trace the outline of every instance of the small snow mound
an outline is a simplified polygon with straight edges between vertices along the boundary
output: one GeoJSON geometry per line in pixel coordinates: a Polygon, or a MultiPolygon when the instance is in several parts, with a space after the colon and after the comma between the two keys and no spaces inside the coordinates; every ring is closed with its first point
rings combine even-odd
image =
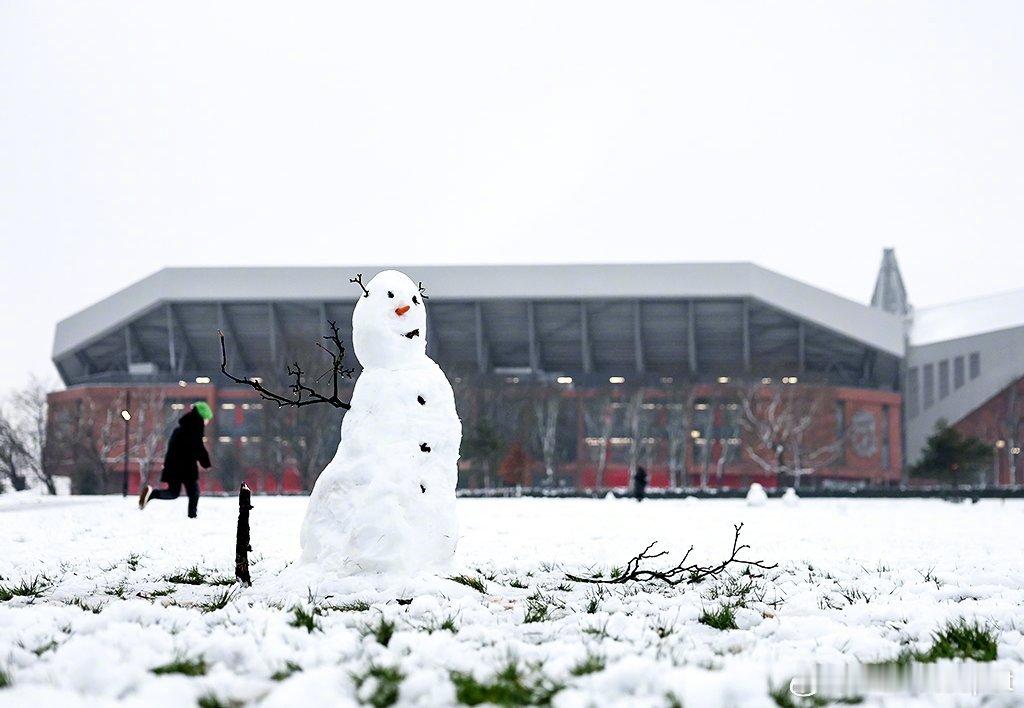
{"type": "Polygon", "coordinates": [[[616,500],[616,497],[613,491],[608,491],[605,496],[604,499],[609,500],[616,500]]]}
{"type": "Polygon", "coordinates": [[[798,505],[800,499],[795,491],[795,489],[791,487],[787,488],[782,497],[783,503],[788,506],[794,506],[798,505]]]}
{"type": "Polygon", "coordinates": [[[767,495],[762,485],[758,483],[752,483],[746,497],[747,506],[758,507],[764,506],[767,502],[767,495]]]}
{"type": "Polygon", "coordinates": [[[700,500],[696,497],[691,495],[684,498],[684,502],[689,505],[693,505],[697,504],[700,500]]]}

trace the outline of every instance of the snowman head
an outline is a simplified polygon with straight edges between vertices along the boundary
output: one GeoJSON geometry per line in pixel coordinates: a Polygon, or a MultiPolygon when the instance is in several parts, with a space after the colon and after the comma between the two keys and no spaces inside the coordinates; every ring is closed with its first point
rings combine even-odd
{"type": "Polygon", "coordinates": [[[400,368],[415,364],[425,357],[426,317],[424,298],[420,288],[404,273],[393,270],[379,272],[364,287],[353,312],[353,345],[356,357],[364,368],[400,368]]]}

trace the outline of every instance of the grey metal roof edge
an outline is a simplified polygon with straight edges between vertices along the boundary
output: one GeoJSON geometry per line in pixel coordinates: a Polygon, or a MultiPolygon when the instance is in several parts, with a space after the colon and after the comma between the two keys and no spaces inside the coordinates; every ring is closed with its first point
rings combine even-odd
{"type": "MultiPolygon", "coordinates": [[[[392,266],[406,271],[415,280],[422,280],[430,295],[439,299],[507,299],[750,297],[899,357],[904,355],[902,318],[845,298],[749,262],[700,262],[686,263],[429,266],[392,266]]],[[[277,266],[268,267],[167,267],[58,322],[52,351],[55,361],[163,302],[305,300],[356,300],[357,292],[347,279],[359,271],[369,276],[390,266],[277,266]]]]}

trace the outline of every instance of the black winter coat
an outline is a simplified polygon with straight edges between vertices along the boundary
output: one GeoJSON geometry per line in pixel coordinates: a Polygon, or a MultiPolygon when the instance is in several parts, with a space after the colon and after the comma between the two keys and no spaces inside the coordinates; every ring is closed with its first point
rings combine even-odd
{"type": "Polygon", "coordinates": [[[180,418],[178,426],[171,434],[167,447],[161,481],[172,485],[198,481],[199,465],[206,469],[210,468],[210,459],[203,442],[205,423],[197,411],[191,410],[180,418]]]}

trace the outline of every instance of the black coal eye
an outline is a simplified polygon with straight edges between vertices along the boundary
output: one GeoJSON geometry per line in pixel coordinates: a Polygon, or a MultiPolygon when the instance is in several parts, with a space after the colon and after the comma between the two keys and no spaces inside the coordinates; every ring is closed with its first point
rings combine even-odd
{"type": "Polygon", "coordinates": [[[414,295],[412,298],[412,302],[417,305],[419,305],[419,301],[417,297],[417,296],[414,295]]]}
{"type": "Polygon", "coordinates": [[[389,298],[393,298],[395,297],[393,292],[392,291],[388,291],[388,293],[387,293],[389,298]]]}

